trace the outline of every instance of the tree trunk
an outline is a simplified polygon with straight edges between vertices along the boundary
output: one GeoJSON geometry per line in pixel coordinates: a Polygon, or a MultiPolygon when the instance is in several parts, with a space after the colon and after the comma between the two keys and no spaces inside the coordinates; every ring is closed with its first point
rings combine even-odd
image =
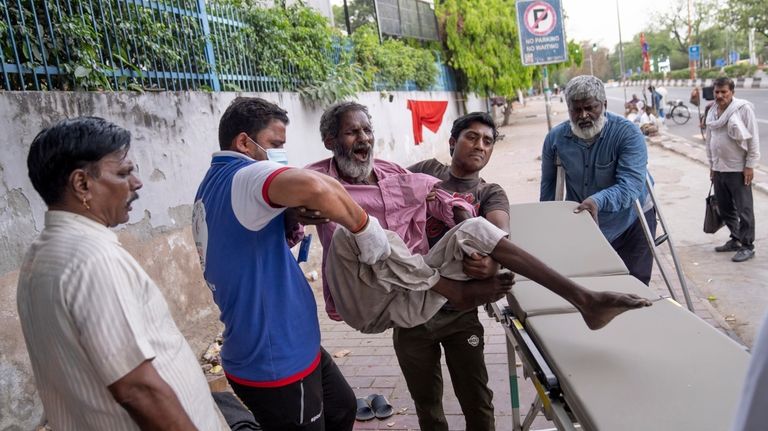
{"type": "Polygon", "coordinates": [[[505,126],[509,125],[509,122],[511,114],[513,110],[513,105],[514,99],[510,97],[506,97],[506,105],[504,111],[504,117],[503,124],[501,125],[505,126]]]}

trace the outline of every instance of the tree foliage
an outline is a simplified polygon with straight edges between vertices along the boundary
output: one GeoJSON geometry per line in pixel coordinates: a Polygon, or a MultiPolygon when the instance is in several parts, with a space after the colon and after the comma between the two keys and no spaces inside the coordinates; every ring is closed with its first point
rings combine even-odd
{"type": "Polygon", "coordinates": [[[245,49],[259,72],[271,76],[278,76],[285,73],[287,68],[292,68],[291,75],[301,80],[312,82],[325,80],[334,66],[329,54],[332,48],[333,39],[335,34],[324,16],[311,9],[300,4],[295,4],[287,7],[274,7],[270,8],[256,7],[250,8],[245,19],[248,27],[240,31],[256,36],[253,40],[249,40],[240,48],[245,49]]]}
{"type": "MultiPolygon", "coordinates": [[[[186,37],[190,31],[200,25],[189,17],[170,17],[166,14],[160,16],[165,25],[157,25],[157,19],[150,9],[135,7],[127,14],[127,6],[124,1],[110,0],[95,2],[84,0],[72,0],[66,3],[70,13],[61,13],[63,7],[58,2],[45,0],[36,2],[0,1],[0,52],[5,61],[15,62],[17,54],[19,63],[27,69],[48,65],[57,65],[65,74],[46,78],[40,77],[40,88],[85,89],[111,90],[117,88],[142,89],[135,79],[124,75],[117,78],[110,76],[119,67],[135,71],[139,73],[149,65],[160,64],[171,68],[183,61],[196,66],[195,72],[206,72],[207,64],[201,57],[179,50],[177,41],[186,37]],[[46,31],[43,23],[47,23],[55,31],[46,31]],[[104,16],[110,17],[110,25],[104,23],[104,16]],[[93,16],[95,19],[85,19],[81,16],[93,16]],[[7,26],[6,19],[10,20],[11,26],[7,26]],[[105,49],[108,43],[112,50],[105,49]]],[[[190,44],[192,48],[202,48],[204,40],[196,44],[190,44]]],[[[30,87],[32,78],[28,74],[25,84],[30,87]]]]}
{"type": "Polygon", "coordinates": [[[718,10],[717,4],[717,0],[695,0],[690,3],[691,8],[689,13],[689,4],[688,0],[674,0],[669,9],[655,14],[652,21],[657,23],[656,30],[669,32],[669,36],[674,42],[676,47],[680,52],[687,53],[688,46],[699,39],[702,31],[711,25],[718,10]]]}
{"type": "Polygon", "coordinates": [[[725,25],[732,25],[743,32],[753,28],[758,32],[768,39],[768,0],[728,0],[727,6],[728,10],[728,14],[721,14],[720,18],[725,25]]]}
{"type": "Polygon", "coordinates": [[[466,78],[468,89],[482,95],[494,94],[512,98],[516,89],[526,88],[531,85],[534,69],[523,66],[520,55],[515,13],[515,0],[446,0],[436,4],[436,12],[442,27],[449,56],[449,64],[463,73],[466,78]]]}
{"type": "Polygon", "coordinates": [[[401,87],[408,81],[413,81],[419,89],[424,90],[429,89],[436,81],[438,72],[433,55],[430,50],[409,46],[400,40],[389,38],[380,43],[376,29],[371,23],[357,29],[352,35],[356,63],[360,65],[364,80],[364,84],[367,89],[374,89],[374,83],[379,83],[391,88],[401,87]]]}
{"type": "MultiPolygon", "coordinates": [[[[366,24],[375,23],[375,14],[373,0],[347,0],[347,10],[349,15],[350,29],[354,33],[360,27],[366,24]]],[[[343,5],[336,5],[335,3],[332,7],[335,27],[345,32],[347,31],[345,11],[343,5]]]]}

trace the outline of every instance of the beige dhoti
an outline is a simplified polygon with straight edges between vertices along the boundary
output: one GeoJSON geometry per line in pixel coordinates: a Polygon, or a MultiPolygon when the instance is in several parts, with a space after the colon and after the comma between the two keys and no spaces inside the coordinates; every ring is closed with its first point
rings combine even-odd
{"type": "Polygon", "coordinates": [[[441,276],[456,280],[468,280],[462,269],[463,256],[476,252],[487,256],[507,234],[483,218],[478,217],[464,221],[453,228],[424,256],[412,254],[399,236],[391,231],[386,231],[392,252],[388,258],[373,265],[367,265],[358,261],[359,251],[353,235],[341,226],[335,231],[324,270],[338,312],[347,324],[364,333],[378,333],[392,327],[413,327],[425,323],[445,304],[446,298],[430,290],[438,281],[441,276]]]}

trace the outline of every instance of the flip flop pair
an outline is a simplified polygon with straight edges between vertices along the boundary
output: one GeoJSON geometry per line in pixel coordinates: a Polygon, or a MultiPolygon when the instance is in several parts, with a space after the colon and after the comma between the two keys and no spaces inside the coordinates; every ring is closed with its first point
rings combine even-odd
{"type": "Polygon", "coordinates": [[[374,418],[385,419],[393,415],[394,411],[393,407],[383,395],[377,394],[372,394],[365,398],[356,398],[357,405],[356,420],[361,421],[367,421],[374,418]]]}

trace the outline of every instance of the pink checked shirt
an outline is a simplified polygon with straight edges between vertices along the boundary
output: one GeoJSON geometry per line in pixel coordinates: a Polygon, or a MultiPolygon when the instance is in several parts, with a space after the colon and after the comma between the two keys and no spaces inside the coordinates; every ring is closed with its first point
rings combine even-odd
{"type": "MultiPolygon", "coordinates": [[[[443,190],[435,189],[436,199],[427,202],[426,197],[440,180],[429,175],[412,173],[396,164],[378,159],[374,159],[374,171],[379,183],[372,185],[346,183],[340,177],[331,157],[309,165],[304,168],[323,173],[339,180],[355,201],[370,215],[378,219],[383,228],[397,233],[413,253],[426,254],[429,249],[425,228],[428,215],[443,221],[449,227],[454,227],[453,208],[459,207],[467,211],[474,217],[476,213],[472,205],[460,198],[455,198],[443,190]]],[[[336,225],[334,222],[316,226],[323,248],[323,267],[325,267],[326,258],[336,225]]],[[[323,271],[323,288],[326,310],[331,319],[342,320],[338,314],[323,271]]]]}

